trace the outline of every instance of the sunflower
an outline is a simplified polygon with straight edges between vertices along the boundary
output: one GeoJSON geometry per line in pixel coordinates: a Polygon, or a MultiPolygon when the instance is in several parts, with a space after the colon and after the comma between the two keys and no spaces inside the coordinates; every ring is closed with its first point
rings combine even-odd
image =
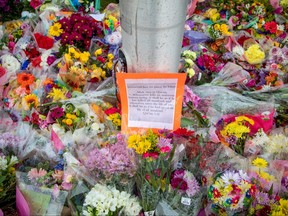
{"type": "Polygon", "coordinates": [[[23,103],[24,101],[23,105],[25,110],[27,110],[33,107],[37,107],[39,103],[38,101],[38,97],[34,94],[30,94],[26,95],[23,99],[24,99],[23,103]]]}
{"type": "Polygon", "coordinates": [[[53,23],[55,24],[51,26],[48,31],[49,35],[58,37],[62,34],[63,30],[62,28],[61,30],[62,25],[60,23],[56,22],[57,23],[53,23]]]}
{"type": "Polygon", "coordinates": [[[252,161],[252,165],[257,167],[260,168],[266,168],[268,165],[268,163],[265,159],[257,157],[257,158],[252,161]]]}
{"type": "Polygon", "coordinates": [[[19,84],[23,87],[26,87],[33,83],[35,81],[35,77],[31,74],[27,73],[22,73],[17,75],[17,80],[19,84]]]}

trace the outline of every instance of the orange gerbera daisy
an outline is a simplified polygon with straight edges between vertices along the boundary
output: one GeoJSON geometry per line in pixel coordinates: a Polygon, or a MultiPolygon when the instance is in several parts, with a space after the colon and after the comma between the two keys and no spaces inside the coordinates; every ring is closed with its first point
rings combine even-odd
{"type": "Polygon", "coordinates": [[[49,85],[53,85],[54,83],[54,81],[50,78],[46,78],[43,82],[43,84],[44,86],[49,85]]]}
{"type": "Polygon", "coordinates": [[[34,82],[35,78],[32,74],[26,73],[22,73],[17,75],[17,80],[19,84],[23,87],[27,87],[28,86],[34,82]]]}

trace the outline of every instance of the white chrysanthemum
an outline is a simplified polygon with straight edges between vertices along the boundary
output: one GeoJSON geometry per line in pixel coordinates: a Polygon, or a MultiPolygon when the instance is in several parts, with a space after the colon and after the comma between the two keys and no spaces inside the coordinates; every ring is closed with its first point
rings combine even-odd
{"type": "Polygon", "coordinates": [[[278,134],[276,135],[270,136],[270,141],[269,145],[267,145],[265,149],[267,153],[272,154],[287,154],[288,152],[288,137],[282,134],[278,134]]]}
{"type": "Polygon", "coordinates": [[[8,73],[8,77],[9,77],[14,74],[20,69],[21,65],[17,59],[13,56],[9,54],[6,54],[2,56],[1,55],[2,65],[6,70],[8,73]]]}
{"type": "Polygon", "coordinates": [[[6,170],[8,166],[7,161],[5,156],[1,156],[0,159],[0,170],[6,170]]]}
{"type": "Polygon", "coordinates": [[[237,173],[232,171],[226,171],[221,177],[224,183],[228,185],[232,183],[235,183],[236,184],[240,182],[241,180],[241,178],[238,172],[237,173]]]}
{"type": "Polygon", "coordinates": [[[254,136],[252,140],[253,143],[257,146],[262,147],[269,143],[270,141],[269,137],[267,135],[263,130],[259,130],[254,136]]]}

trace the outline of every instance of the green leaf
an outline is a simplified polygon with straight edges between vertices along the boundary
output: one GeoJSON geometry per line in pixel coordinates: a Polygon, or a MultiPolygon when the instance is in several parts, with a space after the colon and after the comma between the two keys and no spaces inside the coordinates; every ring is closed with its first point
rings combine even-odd
{"type": "Polygon", "coordinates": [[[196,123],[192,120],[184,117],[182,118],[181,119],[181,127],[186,127],[194,125],[196,123]]]}

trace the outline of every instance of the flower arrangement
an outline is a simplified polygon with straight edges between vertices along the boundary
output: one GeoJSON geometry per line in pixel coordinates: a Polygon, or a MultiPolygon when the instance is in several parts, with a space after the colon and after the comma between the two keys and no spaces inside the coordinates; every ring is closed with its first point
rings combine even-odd
{"type": "MultiPolygon", "coordinates": [[[[130,148],[129,150],[122,134],[117,134],[115,138],[115,143],[108,143],[108,144],[102,147],[92,149],[89,153],[89,155],[85,161],[85,165],[91,172],[95,173],[99,180],[115,187],[122,190],[132,188],[131,186],[135,184],[132,183],[132,178],[135,174],[136,170],[136,166],[133,155],[133,151],[132,153],[130,148]]],[[[113,138],[111,137],[110,141],[112,142],[113,138]]]]}
{"type": "Polygon", "coordinates": [[[180,211],[181,212],[185,212],[185,215],[187,215],[194,214],[192,215],[198,214],[202,205],[201,200],[202,202],[202,197],[200,191],[200,186],[198,182],[192,173],[187,170],[181,169],[176,169],[178,170],[173,171],[171,175],[169,189],[167,192],[166,197],[170,206],[180,211]]]}
{"type": "Polygon", "coordinates": [[[83,15],[79,13],[74,13],[69,17],[64,17],[56,22],[50,27],[48,31],[50,35],[55,37],[56,40],[60,40],[61,45],[65,47],[67,45],[72,45],[76,47],[82,51],[89,50],[91,42],[93,36],[102,34],[102,30],[101,23],[96,21],[91,17],[87,15],[83,15]]]}
{"type": "Polygon", "coordinates": [[[254,65],[259,64],[263,62],[265,58],[265,52],[263,51],[262,50],[259,44],[252,44],[244,51],[244,55],[248,63],[254,65]]]}
{"type": "Polygon", "coordinates": [[[211,25],[208,29],[209,34],[213,39],[217,39],[221,38],[220,39],[227,36],[231,36],[233,32],[229,31],[229,25],[225,23],[219,21],[211,25]]]}
{"type": "Polygon", "coordinates": [[[85,201],[83,207],[83,215],[91,216],[104,215],[138,215],[141,209],[141,207],[136,197],[132,196],[125,192],[117,190],[115,187],[100,185],[102,184],[96,184],[86,196],[85,201]]]}
{"type": "Polygon", "coordinates": [[[136,174],[136,184],[139,191],[141,197],[140,202],[144,212],[150,211],[154,211],[160,199],[160,195],[161,191],[165,191],[169,183],[170,169],[172,159],[174,154],[175,148],[173,144],[172,145],[172,140],[164,136],[160,136],[156,133],[151,130],[149,130],[142,134],[133,134],[129,136],[127,141],[128,145],[128,148],[132,148],[136,152],[139,157],[139,161],[138,168],[136,174]]]}
{"type": "Polygon", "coordinates": [[[208,197],[212,202],[214,204],[221,208],[223,208],[229,212],[237,212],[247,210],[250,205],[255,197],[256,187],[254,184],[252,184],[247,174],[241,170],[237,171],[230,171],[228,170],[223,173],[217,177],[212,185],[208,189],[208,197]]]}
{"type": "Polygon", "coordinates": [[[1,178],[0,185],[0,200],[1,208],[12,204],[15,198],[16,175],[15,174],[15,166],[18,162],[18,160],[16,156],[6,156],[1,153],[0,158],[0,174],[1,178]]]}
{"type": "Polygon", "coordinates": [[[254,120],[248,117],[244,116],[238,116],[228,122],[220,121],[218,125],[222,123],[222,126],[220,126],[219,136],[221,140],[221,142],[229,146],[236,152],[239,154],[243,155],[245,141],[248,135],[251,131],[250,127],[254,125],[254,120]]]}

